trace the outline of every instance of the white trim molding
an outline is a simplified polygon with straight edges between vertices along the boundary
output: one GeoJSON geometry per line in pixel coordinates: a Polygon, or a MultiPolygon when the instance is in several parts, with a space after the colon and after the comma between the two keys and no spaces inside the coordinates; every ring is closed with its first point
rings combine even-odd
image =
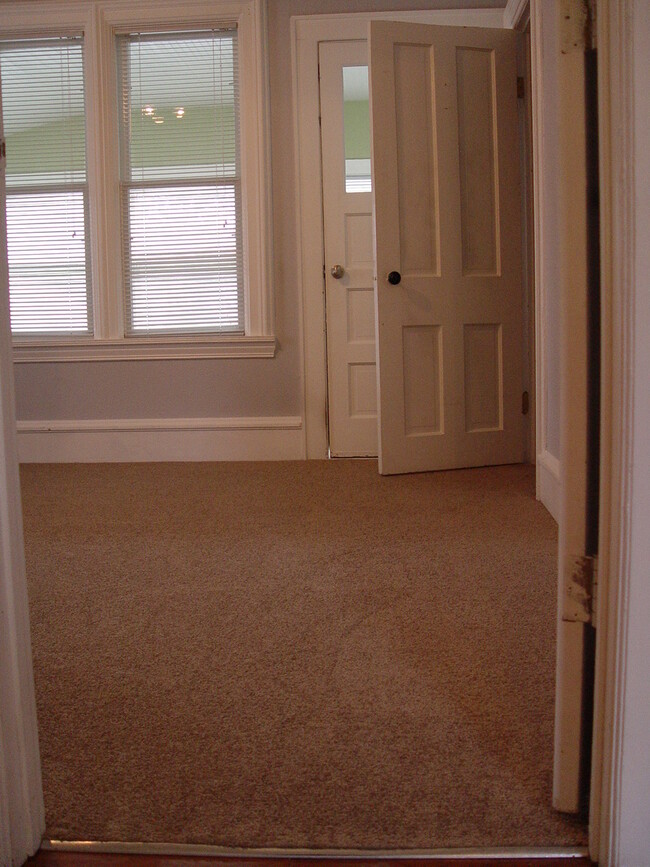
{"type": "MultiPolygon", "coordinates": [[[[647,59],[650,48],[650,8],[645,0],[603,0],[599,5],[599,76],[605,128],[601,167],[606,219],[603,270],[603,464],[605,474],[601,490],[601,533],[599,557],[605,584],[599,577],[599,594],[606,603],[598,615],[595,698],[595,750],[602,751],[602,796],[597,804],[599,835],[591,847],[604,867],[632,867],[649,863],[650,835],[647,806],[650,801],[650,728],[648,724],[650,685],[648,623],[650,619],[650,584],[647,579],[650,548],[650,392],[647,385],[650,366],[650,255],[645,241],[650,223],[650,127],[648,105],[650,74],[647,59]]],[[[592,791],[599,783],[592,779],[592,791]]]]}
{"type": "Polygon", "coordinates": [[[291,18],[291,35],[296,187],[296,208],[298,253],[298,274],[302,291],[301,297],[306,454],[308,458],[325,458],[328,452],[326,342],[323,265],[324,259],[321,150],[319,118],[318,46],[321,41],[366,40],[368,21],[376,18],[442,25],[503,27],[503,11],[499,9],[465,9],[410,12],[403,11],[333,15],[295,16],[291,18]]]}
{"type": "Polygon", "coordinates": [[[549,120],[546,115],[545,108],[548,97],[544,89],[544,59],[543,14],[554,14],[554,5],[547,5],[541,0],[533,0],[530,6],[532,123],[533,201],[535,320],[535,401],[536,411],[535,426],[537,487],[537,498],[542,502],[557,521],[559,515],[561,467],[560,458],[549,449],[548,438],[548,385],[549,331],[546,324],[550,313],[547,289],[550,273],[547,260],[546,236],[552,215],[548,213],[546,187],[549,182],[549,175],[544,173],[544,167],[548,158],[545,137],[549,120]]]}
{"type": "Polygon", "coordinates": [[[244,358],[274,358],[278,341],[273,337],[238,336],[222,336],[215,340],[206,338],[163,338],[100,340],[81,340],[65,342],[27,341],[14,341],[13,359],[15,363],[115,361],[186,359],[244,358]]]}
{"type": "Polygon", "coordinates": [[[555,520],[559,523],[559,515],[561,495],[560,464],[559,460],[548,451],[544,450],[537,454],[538,493],[537,497],[547,509],[555,520]]]}
{"type": "Polygon", "coordinates": [[[31,650],[29,616],[23,540],[22,516],[16,444],[14,379],[11,358],[11,350],[4,197],[4,139],[0,139],[0,251],[0,866],[7,867],[22,864],[38,847],[45,825],[31,650]]]}
{"type": "Polygon", "coordinates": [[[299,460],[305,457],[301,417],[268,417],[56,420],[18,421],[18,459],[24,463],[57,462],[125,462],[299,460]]]}
{"type": "Polygon", "coordinates": [[[510,29],[524,30],[528,22],[530,14],[530,0],[508,0],[505,8],[503,12],[503,27],[510,29]]]}

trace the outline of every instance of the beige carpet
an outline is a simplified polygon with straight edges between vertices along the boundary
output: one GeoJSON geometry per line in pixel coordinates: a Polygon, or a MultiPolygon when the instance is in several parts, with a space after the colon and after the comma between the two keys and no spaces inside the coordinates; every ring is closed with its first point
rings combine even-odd
{"type": "Polygon", "coordinates": [[[302,463],[24,466],[22,470],[26,544],[48,837],[71,839],[208,843],[229,846],[408,848],[513,845],[584,844],[586,831],[581,822],[555,814],[550,807],[553,715],[556,527],[535,497],[532,467],[508,467],[380,479],[374,462],[335,461],[302,463]]]}

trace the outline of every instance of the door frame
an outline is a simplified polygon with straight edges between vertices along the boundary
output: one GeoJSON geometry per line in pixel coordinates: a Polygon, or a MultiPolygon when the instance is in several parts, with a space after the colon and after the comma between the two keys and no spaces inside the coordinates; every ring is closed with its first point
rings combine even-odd
{"type": "Polygon", "coordinates": [[[644,809],[650,798],[647,751],[647,709],[650,698],[650,680],[639,620],[650,613],[650,589],[647,584],[647,565],[650,549],[647,530],[650,511],[643,488],[650,476],[650,403],[646,397],[650,350],[646,335],[650,325],[650,308],[646,299],[650,273],[650,257],[636,246],[636,237],[647,234],[650,199],[646,188],[650,167],[650,125],[638,119],[646,110],[650,76],[647,71],[647,51],[650,44],[650,13],[636,0],[598,0],[597,26],[600,187],[601,326],[601,392],[599,534],[592,765],[590,791],[590,856],[605,866],[641,863],[647,857],[650,835],[644,809]]]}
{"type": "MultiPolygon", "coordinates": [[[[635,110],[635,93],[645,99],[650,83],[645,51],[650,43],[650,14],[634,0],[600,0],[598,20],[601,127],[601,209],[603,298],[602,385],[600,596],[606,604],[599,606],[597,642],[595,734],[603,756],[592,779],[592,825],[597,818],[599,830],[591,845],[591,855],[605,867],[640,863],[650,838],[644,807],[650,799],[650,781],[646,769],[649,740],[645,718],[650,690],[646,648],[642,640],[650,605],[647,570],[650,547],[647,531],[650,508],[641,488],[650,474],[650,400],[647,395],[647,371],[650,366],[650,306],[646,296],[650,273],[650,255],[636,247],[635,235],[647,231],[650,200],[643,173],[650,171],[650,127],[635,110]]],[[[0,623],[11,653],[0,655],[0,692],[3,698],[3,714],[13,717],[21,754],[16,756],[4,730],[0,739],[0,791],[16,793],[16,808],[0,836],[0,864],[17,863],[37,846],[43,826],[39,755],[36,730],[25,577],[22,550],[21,506],[17,478],[12,363],[8,340],[9,317],[7,300],[0,303],[0,329],[3,339],[0,354],[0,483],[0,600],[9,600],[9,606],[0,605],[0,623]]],[[[7,298],[6,257],[0,243],[0,289],[7,298]]],[[[544,0],[532,0],[533,8],[544,0]]]]}
{"type": "Polygon", "coordinates": [[[318,44],[325,41],[367,40],[367,22],[372,19],[384,19],[456,26],[503,27],[504,13],[503,9],[465,9],[461,10],[436,10],[301,16],[291,17],[291,37],[294,140],[295,144],[296,230],[298,250],[298,276],[301,284],[302,374],[304,417],[305,454],[308,459],[323,459],[328,457],[326,334],[325,303],[322,180],[319,105],[318,44]]]}

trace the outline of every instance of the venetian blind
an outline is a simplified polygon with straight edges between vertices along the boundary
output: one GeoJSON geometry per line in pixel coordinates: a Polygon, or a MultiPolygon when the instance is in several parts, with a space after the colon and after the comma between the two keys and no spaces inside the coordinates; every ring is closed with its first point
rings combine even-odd
{"type": "Polygon", "coordinates": [[[4,128],[7,147],[6,175],[7,191],[7,239],[12,333],[23,336],[86,335],[92,333],[92,305],[88,227],[88,199],[86,174],[83,56],[82,37],[65,36],[60,38],[8,41],[0,42],[0,66],[4,128]]]}
{"type": "Polygon", "coordinates": [[[236,30],[213,30],[206,32],[159,34],[132,33],[117,39],[121,100],[120,123],[122,249],[128,335],[243,331],[243,281],[238,117],[239,105],[236,30]]]}

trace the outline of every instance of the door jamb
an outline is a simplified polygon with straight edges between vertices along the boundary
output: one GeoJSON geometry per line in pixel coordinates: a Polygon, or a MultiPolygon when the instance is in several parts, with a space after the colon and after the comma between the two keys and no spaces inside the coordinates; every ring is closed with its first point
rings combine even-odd
{"type": "MultiPolygon", "coordinates": [[[[621,764],[624,744],[629,750],[646,745],[634,733],[624,738],[626,663],[632,654],[627,645],[628,599],[632,575],[631,561],[632,521],[637,515],[628,505],[633,468],[634,370],[634,305],[637,288],[634,278],[635,248],[635,216],[633,207],[635,194],[634,153],[633,3],[629,0],[600,0],[598,34],[602,54],[598,61],[602,96],[601,111],[601,141],[608,143],[603,150],[601,191],[606,203],[601,213],[604,302],[603,355],[603,447],[601,481],[601,567],[613,576],[601,593],[608,601],[606,614],[600,607],[597,654],[604,660],[597,667],[597,700],[603,704],[596,715],[595,733],[603,739],[602,800],[599,806],[601,863],[605,866],[617,864],[620,850],[634,833],[626,827],[627,838],[621,840],[622,804],[621,764]],[[612,526],[605,540],[602,528],[612,526]]],[[[36,805],[35,815],[16,817],[11,821],[11,834],[31,836],[35,847],[39,828],[43,827],[38,744],[29,734],[35,732],[35,713],[29,712],[30,720],[22,718],[22,735],[31,781],[27,785],[36,805]]],[[[20,513],[20,493],[14,484],[2,493],[1,530],[11,521],[11,546],[22,548],[22,528],[13,522],[20,513]]],[[[25,570],[9,558],[0,574],[0,589],[5,593],[26,598],[25,570]]],[[[7,609],[6,623],[19,659],[29,655],[29,640],[25,633],[26,614],[7,609]]],[[[3,462],[2,478],[17,471],[14,426],[5,423],[0,431],[3,462]]],[[[0,351],[0,383],[12,381],[11,354],[0,351]]],[[[0,691],[13,686],[12,667],[0,666],[0,691]]],[[[0,740],[0,778],[6,772],[7,744],[0,740]]],[[[0,329],[8,330],[8,304],[0,305],[0,329]]],[[[13,401],[4,389],[0,407],[13,415],[13,401]]],[[[0,857],[5,858],[11,839],[0,838],[0,857]]],[[[21,667],[22,678],[29,685],[32,675],[31,666],[21,667]]],[[[0,289],[6,289],[6,273],[0,274],[0,289]]],[[[644,527],[635,527],[634,538],[644,533],[644,527]]]]}
{"type": "Polygon", "coordinates": [[[0,115],[0,861],[1,865],[20,864],[38,848],[45,825],[44,808],[31,646],[17,445],[14,383],[9,304],[5,207],[5,146],[0,115]]]}
{"type": "MultiPolygon", "coordinates": [[[[590,790],[590,856],[604,867],[615,866],[626,858],[625,848],[635,846],[633,831],[622,834],[623,804],[622,760],[624,747],[631,752],[648,745],[633,742],[633,734],[625,735],[627,669],[634,655],[628,643],[629,599],[635,571],[632,561],[633,540],[645,532],[642,526],[634,526],[632,505],[635,426],[635,380],[646,373],[635,369],[635,296],[644,290],[635,279],[635,232],[634,49],[634,0],[598,0],[597,31],[599,92],[601,312],[601,404],[598,585],[592,762],[590,790]]],[[[641,665],[638,652],[634,664],[641,665]]]]}

